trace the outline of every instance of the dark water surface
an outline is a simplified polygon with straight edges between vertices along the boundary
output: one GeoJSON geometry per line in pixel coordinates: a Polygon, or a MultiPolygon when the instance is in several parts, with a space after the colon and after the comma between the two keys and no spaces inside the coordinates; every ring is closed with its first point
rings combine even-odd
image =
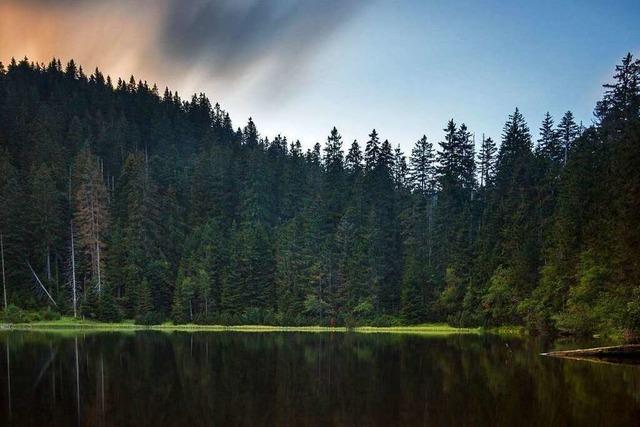
{"type": "Polygon", "coordinates": [[[640,426],[640,367],[555,359],[538,355],[543,349],[537,341],[483,336],[424,337],[415,335],[300,333],[170,333],[157,332],[54,334],[16,331],[0,333],[0,426],[197,426],[201,425],[352,426],[466,426],[529,426],[640,426]]]}

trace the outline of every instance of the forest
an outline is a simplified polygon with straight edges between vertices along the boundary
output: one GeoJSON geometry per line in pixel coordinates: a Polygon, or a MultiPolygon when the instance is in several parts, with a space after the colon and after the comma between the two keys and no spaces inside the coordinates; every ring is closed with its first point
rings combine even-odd
{"type": "Polygon", "coordinates": [[[443,135],[418,136],[407,154],[374,129],[365,141],[346,141],[334,127],[324,143],[307,148],[282,136],[262,137],[253,120],[235,128],[228,113],[201,93],[184,100],[176,93],[135,79],[113,81],[97,69],[89,76],[74,61],[43,64],[24,59],[0,66],[0,238],[4,315],[23,309],[108,321],[132,319],[141,324],[174,323],[302,325],[401,325],[435,321],[457,326],[525,325],[531,331],[579,335],[640,331],[640,61],[629,54],[617,65],[589,124],[577,123],[570,111],[555,119],[548,113],[531,128],[517,107],[506,119],[502,135],[480,136],[461,122],[443,123],[443,135]]]}

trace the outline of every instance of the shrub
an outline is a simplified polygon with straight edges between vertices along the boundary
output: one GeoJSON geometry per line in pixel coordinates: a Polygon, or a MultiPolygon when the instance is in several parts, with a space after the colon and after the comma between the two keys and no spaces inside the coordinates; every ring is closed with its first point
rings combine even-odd
{"type": "Polygon", "coordinates": [[[357,323],[366,323],[372,320],[375,311],[373,298],[369,297],[361,300],[359,302],[351,311],[352,317],[352,322],[357,323]]]}
{"type": "Polygon", "coordinates": [[[640,333],[640,288],[636,288],[633,292],[632,296],[630,300],[627,304],[627,327],[629,331],[635,335],[636,334],[640,333]]]}
{"type": "Polygon", "coordinates": [[[500,266],[495,271],[488,284],[488,289],[486,293],[481,299],[482,309],[486,317],[491,324],[508,324],[516,322],[515,310],[517,306],[517,299],[513,289],[513,273],[511,269],[500,266]]]}
{"type": "Polygon", "coordinates": [[[607,320],[618,316],[617,309],[621,305],[614,296],[606,293],[606,284],[610,274],[608,270],[598,263],[590,252],[584,252],[581,257],[581,261],[578,272],[578,282],[570,288],[565,310],[555,317],[557,328],[561,331],[576,335],[588,336],[607,328],[607,320]]]}
{"type": "Polygon", "coordinates": [[[9,323],[23,323],[29,321],[24,311],[15,305],[12,304],[7,306],[6,310],[4,311],[3,316],[4,322],[9,323]]]}
{"type": "Polygon", "coordinates": [[[163,321],[163,316],[159,313],[153,312],[149,312],[145,314],[138,316],[133,320],[136,325],[148,325],[146,326],[155,325],[160,325],[163,321]]]}
{"type": "Polygon", "coordinates": [[[399,318],[389,315],[381,315],[377,317],[376,317],[373,322],[373,326],[382,327],[387,327],[402,326],[402,322],[399,318]]]}
{"type": "Polygon", "coordinates": [[[110,291],[107,289],[103,290],[98,299],[97,317],[99,321],[108,322],[119,322],[122,317],[114,298],[110,291]]]}
{"type": "Polygon", "coordinates": [[[240,319],[240,316],[230,313],[224,313],[220,315],[219,319],[219,323],[222,325],[237,325],[243,323],[240,319]]]}
{"type": "Polygon", "coordinates": [[[40,311],[40,315],[42,319],[48,321],[52,321],[59,320],[61,316],[59,312],[53,310],[49,307],[45,308],[47,309],[40,311]]]}

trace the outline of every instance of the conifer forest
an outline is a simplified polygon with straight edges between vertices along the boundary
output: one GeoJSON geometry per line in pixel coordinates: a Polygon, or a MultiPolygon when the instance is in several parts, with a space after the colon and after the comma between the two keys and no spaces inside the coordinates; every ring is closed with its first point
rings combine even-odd
{"type": "Polygon", "coordinates": [[[578,123],[570,110],[560,117],[524,117],[518,107],[506,112],[502,134],[486,136],[458,121],[443,122],[440,135],[416,135],[411,152],[403,152],[397,142],[385,139],[383,122],[363,140],[348,140],[334,127],[322,143],[262,137],[258,122],[233,117],[202,93],[183,99],[177,93],[134,78],[114,81],[97,69],[90,74],[74,61],[32,62],[27,58],[0,65],[0,241],[4,309],[39,310],[111,322],[129,318],[143,324],[162,323],[381,326],[442,322],[455,326],[521,325],[537,333],[556,332],[574,335],[640,330],[640,61],[628,53],[613,67],[590,123],[578,123]]]}

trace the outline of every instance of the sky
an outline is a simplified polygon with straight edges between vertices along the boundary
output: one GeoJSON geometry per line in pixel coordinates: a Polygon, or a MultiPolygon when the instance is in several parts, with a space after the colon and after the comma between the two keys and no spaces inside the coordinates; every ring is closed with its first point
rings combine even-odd
{"type": "Polygon", "coordinates": [[[251,115],[264,137],[281,134],[309,146],[325,140],[331,128],[336,125],[347,145],[355,138],[364,143],[372,128],[408,153],[415,141],[425,134],[434,143],[441,140],[448,119],[466,123],[479,141],[483,133],[499,141],[505,118],[519,106],[535,135],[546,110],[558,120],[567,109],[587,125],[592,121],[592,110],[615,66],[627,52],[640,55],[640,0],[578,1],[366,0],[0,0],[0,60],[6,62],[13,56],[47,63],[54,56],[66,61],[73,57],[88,73],[97,67],[114,78],[131,76],[178,91],[185,99],[195,92],[203,92],[229,112],[235,126],[243,126],[251,115]]]}

